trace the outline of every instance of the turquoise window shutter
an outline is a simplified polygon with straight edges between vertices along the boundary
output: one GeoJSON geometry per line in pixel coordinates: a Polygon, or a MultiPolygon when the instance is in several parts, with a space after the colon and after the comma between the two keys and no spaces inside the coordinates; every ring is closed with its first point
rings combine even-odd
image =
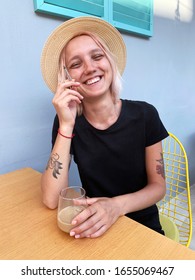
{"type": "Polygon", "coordinates": [[[78,0],[33,0],[34,4],[34,8],[35,12],[37,12],[44,13],[67,18],[77,17],[82,16],[91,15],[99,17],[104,18],[104,4],[105,0],[88,0],[86,1],[78,0]]]}
{"type": "Polygon", "coordinates": [[[89,0],[85,1],[81,0],[47,0],[43,2],[60,7],[83,13],[100,17],[104,17],[104,0],[89,0]]]}
{"type": "Polygon", "coordinates": [[[149,36],[151,36],[153,32],[153,1],[151,0],[143,0],[139,1],[123,0],[113,0],[113,19],[112,17],[113,22],[112,22],[114,26],[122,30],[133,32],[149,36]]]}
{"type": "Polygon", "coordinates": [[[73,0],[34,0],[34,8],[36,12],[48,13],[56,16],[60,16],[68,18],[82,16],[90,15],[99,17],[104,19],[112,24],[117,28],[123,31],[136,33],[137,34],[147,36],[152,36],[153,32],[153,0],[73,0]]]}

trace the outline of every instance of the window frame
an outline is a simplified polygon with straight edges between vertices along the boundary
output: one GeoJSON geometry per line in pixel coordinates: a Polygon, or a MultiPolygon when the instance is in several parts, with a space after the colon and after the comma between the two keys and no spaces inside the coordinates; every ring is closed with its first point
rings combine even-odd
{"type": "MultiPolygon", "coordinates": [[[[118,29],[123,32],[130,33],[134,33],[140,36],[149,37],[153,36],[153,0],[148,0],[152,2],[151,3],[149,17],[150,15],[149,29],[145,29],[131,25],[132,24],[125,24],[119,21],[113,19],[113,0],[104,0],[104,4],[103,6],[104,10],[103,14],[105,15],[103,16],[98,16],[110,23],[118,29]]],[[[92,16],[96,16],[98,15],[93,15],[88,13],[82,12],[67,8],[58,6],[55,3],[51,4],[47,3],[47,0],[33,0],[34,4],[34,11],[40,13],[49,14],[55,16],[62,17],[67,19],[77,17],[90,15],[92,16]]],[[[137,0],[132,0],[132,2],[139,1],[137,0]]],[[[49,1],[52,2],[51,0],[49,1]]]]}

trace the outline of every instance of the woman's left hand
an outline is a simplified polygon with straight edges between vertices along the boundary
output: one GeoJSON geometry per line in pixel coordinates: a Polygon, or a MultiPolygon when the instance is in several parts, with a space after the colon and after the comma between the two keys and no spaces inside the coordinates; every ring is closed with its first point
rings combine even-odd
{"type": "Polygon", "coordinates": [[[76,238],[82,238],[86,237],[95,238],[100,236],[110,228],[112,224],[114,224],[117,219],[118,219],[120,215],[120,211],[119,210],[114,202],[113,198],[108,198],[103,197],[99,198],[87,198],[86,200],[88,207],[73,219],[72,224],[76,226],[71,230],[70,235],[75,237],[76,238]]]}

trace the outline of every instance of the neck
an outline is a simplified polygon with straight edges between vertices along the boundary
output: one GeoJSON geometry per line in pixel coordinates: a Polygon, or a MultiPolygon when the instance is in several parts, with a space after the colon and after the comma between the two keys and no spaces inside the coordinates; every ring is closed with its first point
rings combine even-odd
{"type": "Polygon", "coordinates": [[[109,98],[96,100],[96,101],[92,103],[88,102],[84,102],[83,107],[83,113],[85,117],[89,122],[92,125],[96,128],[101,129],[105,129],[115,123],[119,116],[121,108],[121,101],[117,99],[116,103],[114,103],[111,97],[111,95],[109,98]]]}

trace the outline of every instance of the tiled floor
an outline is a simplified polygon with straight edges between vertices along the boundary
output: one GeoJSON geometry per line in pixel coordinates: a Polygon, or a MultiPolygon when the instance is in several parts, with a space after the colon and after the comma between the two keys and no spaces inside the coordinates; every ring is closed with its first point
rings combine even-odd
{"type": "Polygon", "coordinates": [[[194,250],[195,250],[195,183],[191,188],[191,198],[192,212],[193,226],[193,230],[191,243],[189,247],[190,248],[194,250]]]}

